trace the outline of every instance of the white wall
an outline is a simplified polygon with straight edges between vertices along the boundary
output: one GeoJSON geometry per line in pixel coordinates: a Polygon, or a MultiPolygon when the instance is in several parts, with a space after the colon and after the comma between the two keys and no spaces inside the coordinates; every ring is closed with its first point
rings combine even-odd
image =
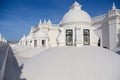
{"type": "Polygon", "coordinates": [[[117,29],[116,20],[113,20],[109,21],[109,48],[112,49],[117,48],[117,41],[118,43],[117,34],[117,29]]]}
{"type": "Polygon", "coordinates": [[[57,45],[57,37],[59,33],[58,28],[50,28],[48,32],[49,40],[49,46],[52,47],[56,47],[57,45]]]}

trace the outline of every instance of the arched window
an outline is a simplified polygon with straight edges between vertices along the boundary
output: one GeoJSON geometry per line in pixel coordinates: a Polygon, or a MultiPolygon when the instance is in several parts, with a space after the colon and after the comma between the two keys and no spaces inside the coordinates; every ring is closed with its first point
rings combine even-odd
{"type": "Polygon", "coordinates": [[[72,29],[68,29],[67,31],[66,29],[66,45],[69,46],[73,46],[73,30],[72,29]]]}
{"type": "Polygon", "coordinates": [[[86,45],[90,45],[90,30],[88,29],[83,29],[83,42],[84,40],[83,44],[86,45]]]}

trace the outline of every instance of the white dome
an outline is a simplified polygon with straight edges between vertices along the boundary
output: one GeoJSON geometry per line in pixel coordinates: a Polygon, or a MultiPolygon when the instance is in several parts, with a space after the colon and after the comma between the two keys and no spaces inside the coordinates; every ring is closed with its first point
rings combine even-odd
{"type": "Polygon", "coordinates": [[[35,33],[35,37],[38,38],[48,38],[48,34],[44,31],[41,29],[39,30],[35,33]]]}
{"type": "Polygon", "coordinates": [[[24,66],[22,72],[22,77],[26,78],[28,80],[120,80],[120,56],[113,52],[109,51],[109,50],[98,47],[88,46],[90,47],[75,48],[77,47],[59,47],[51,48],[38,55],[34,57],[24,64],[24,66]]]}
{"type": "Polygon", "coordinates": [[[75,2],[71,8],[64,16],[60,23],[61,26],[61,24],[72,23],[76,22],[75,23],[77,22],[80,23],[91,23],[91,18],[90,17],[85,11],[81,10],[81,5],[78,4],[80,3],[75,2]]]}

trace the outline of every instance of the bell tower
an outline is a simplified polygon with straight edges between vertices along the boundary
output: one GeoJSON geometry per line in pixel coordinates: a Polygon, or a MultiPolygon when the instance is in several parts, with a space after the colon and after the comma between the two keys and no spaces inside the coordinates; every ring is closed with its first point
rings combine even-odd
{"type": "Polygon", "coordinates": [[[120,44],[120,40],[119,38],[120,34],[119,36],[120,31],[119,33],[120,27],[120,22],[119,17],[120,19],[120,12],[119,14],[120,10],[118,9],[116,9],[115,3],[113,3],[112,8],[113,9],[108,12],[108,18],[109,22],[108,20],[109,24],[109,49],[113,49],[118,47],[120,44]]]}

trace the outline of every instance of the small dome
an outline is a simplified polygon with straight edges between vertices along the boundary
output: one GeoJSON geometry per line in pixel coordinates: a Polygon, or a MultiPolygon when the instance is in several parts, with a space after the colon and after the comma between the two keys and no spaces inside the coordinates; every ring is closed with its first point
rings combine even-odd
{"type": "Polygon", "coordinates": [[[79,48],[73,47],[59,47],[51,48],[38,55],[34,57],[24,64],[24,66],[22,72],[22,78],[26,78],[26,80],[120,80],[120,56],[113,52],[103,48],[91,46],[88,46],[79,48]]]}
{"type": "Polygon", "coordinates": [[[48,34],[44,31],[43,32],[42,28],[36,32],[35,35],[36,38],[48,38],[48,34]]]}
{"type": "Polygon", "coordinates": [[[91,18],[88,14],[88,13],[82,10],[81,9],[81,5],[78,4],[80,3],[75,2],[70,9],[64,16],[60,23],[61,26],[61,24],[72,23],[76,22],[83,23],[81,22],[86,23],[91,23],[91,18]]]}

